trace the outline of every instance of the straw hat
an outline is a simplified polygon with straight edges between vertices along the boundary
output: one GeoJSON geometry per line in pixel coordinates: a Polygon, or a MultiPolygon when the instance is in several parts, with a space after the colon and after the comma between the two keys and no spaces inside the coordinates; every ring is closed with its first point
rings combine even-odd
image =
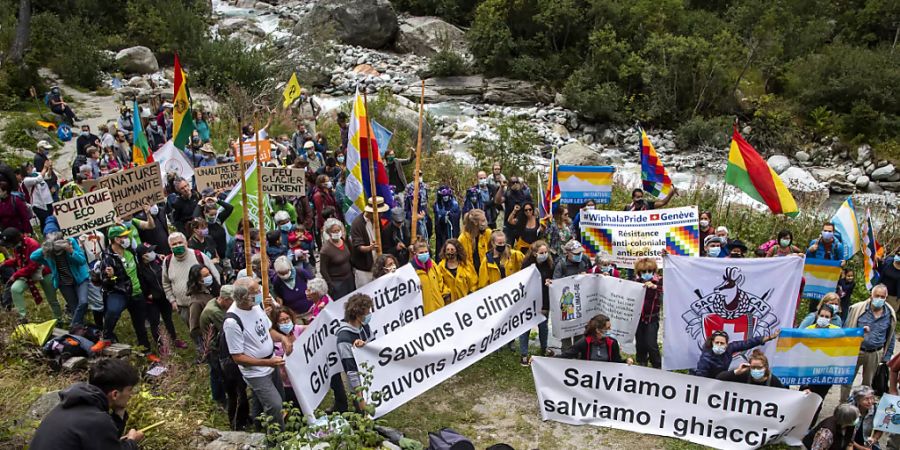
{"type": "Polygon", "coordinates": [[[389,209],[388,205],[385,202],[383,197],[377,196],[374,200],[370,198],[369,202],[366,205],[364,211],[368,213],[374,212],[372,207],[372,203],[377,204],[377,209],[379,214],[387,212],[389,209]]]}

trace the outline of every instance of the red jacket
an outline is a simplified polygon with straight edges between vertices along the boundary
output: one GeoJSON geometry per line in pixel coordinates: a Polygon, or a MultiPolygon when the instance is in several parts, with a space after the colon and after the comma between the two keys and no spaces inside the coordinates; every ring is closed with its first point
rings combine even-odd
{"type": "Polygon", "coordinates": [[[0,231],[9,227],[16,228],[24,234],[28,234],[32,232],[32,228],[29,220],[30,212],[26,203],[22,198],[9,194],[6,199],[0,200],[0,231]]]}
{"type": "Polygon", "coordinates": [[[17,269],[9,280],[14,281],[20,278],[29,279],[39,270],[45,275],[50,273],[49,268],[41,265],[37,262],[30,259],[30,255],[40,247],[39,243],[31,237],[23,236],[23,243],[13,249],[13,257],[3,262],[2,265],[16,267],[17,269]]]}
{"type": "Polygon", "coordinates": [[[343,216],[341,208],[337,203],[336,199],[333,192],[326,192],[322,190],[318,190],[313,196],[313,202],[315,206],[316,228],[321,229],[324,224],[324,219],[322,216],[323,209],[328,206],[332,206],[335,210],[335,218],[339,220],[343,221],[343,216]]]}

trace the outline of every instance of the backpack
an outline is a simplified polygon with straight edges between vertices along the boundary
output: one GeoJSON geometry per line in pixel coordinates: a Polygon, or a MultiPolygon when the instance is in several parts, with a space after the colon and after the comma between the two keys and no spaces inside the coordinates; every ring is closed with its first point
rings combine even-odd
{"type": "Polygon", "coordinates": [[[71,127],[67,124],[63,122],[59,126],[57,130],[57,135],[58,139],[64,142],[67,142],[71,140],[73,135],[71,127]]]}
{"type": "MultiPolygon", "coordinates": [[[[239,369],[237,364],[233,359],[228,350],[228,346],[225,332],[224,331],[224,320],[223,322],[222,330],[217,338],[218,344],[218,358],[223,374],[235,373],[239,373],[239,369]]],[[[243,333],[244,328],[241,319],[233,312],[226,312],[225,319],[233,318],[243,333]]]]}
{"type": "Polygon", "coordinates": [[[428,450],[475,450],[474,444],[467,438],[455,431],[449,428],[444,428],[436,432],[428,434],[429,442],[428,450]]]}
{"type": "Polygon", "coordinates": [[[70,334],[67,334],[62,336],[52,339],[43,346],[44,353],[49,357],[55,357],[62,356],[65,358],[78,356],[83,357],[89,356],[88,352],[81,346],[79,340],[70,334]]]}
{"type": "Polygon", "coordinates": [[[50,91],[49,91],[47,92],[46,92],[43,98],[43,102],[49,107],[51,105],[51,101],[52,95],[50,91]]]}

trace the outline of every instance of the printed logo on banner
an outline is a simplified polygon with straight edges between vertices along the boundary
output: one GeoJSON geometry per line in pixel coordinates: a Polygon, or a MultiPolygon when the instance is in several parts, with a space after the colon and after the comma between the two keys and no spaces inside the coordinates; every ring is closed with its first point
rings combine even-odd
{"type": "Polygon", "coordinates": [[[875,430],[896,434],[900,433],[900,406],[900,396],[892,395],[886,392],[881,398],[876,408],[873,423],[875,430]]]}
{"type": "Polygon", "coordinates": [[[772,290],[768,290],[759,294],[743,289],[746,280],[739,267],[727,267],[724,272],[721,283],[716,286],[706,286],[707,295],[700,287],[694,290],[698,298],[682,316],[686,325],[685,330],[696,342],[698,347],[702,347],[708,337],[715,331],[726,331],[731,341],[745,340],[757,336],[764,336],[772,334],[779,319],[774,315],[768,301],[772,290]]]}
{"type": "Polygon", "coordinates": [[[666,248],[668,253],[674,255],[693,256],[697,254],[692,250],[699,247],[699,227],[696,225],[687,225],[689,226],[672,227],[666,234],[666,248]]]}
{"type": "Polygon", "coordinates": [[[575,284],[571,289],[568,285],[564,288],[560,298],[560,305],[562,320],[565,321],[569,321],[578,319],[582,317],[582,308],[580,290],[580,284],[575,284]]]}

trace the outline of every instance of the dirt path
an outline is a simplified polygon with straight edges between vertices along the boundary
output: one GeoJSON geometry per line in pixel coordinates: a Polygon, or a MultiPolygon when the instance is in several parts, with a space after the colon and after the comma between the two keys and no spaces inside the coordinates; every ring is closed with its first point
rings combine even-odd
{"type": "MultiPolygon", "coordinates": [[[[64,96],[72,105],[76,113],[81,120],[73,130],[75,136],[79,133],[81,125],[89,125],[92,133],[99,135],[98,129],[100,125],[110,121],[114,122],[119,115],[119,108],[121,104],[116,102],[115,95],[103,96],[93,92],[83,93],[71,87],[60,84],[64,96]]],[[[56,153],[54,168],[64,174],[71,174],[70,169],[76,154],[75,137],[67,143],[56,153]]]]}

